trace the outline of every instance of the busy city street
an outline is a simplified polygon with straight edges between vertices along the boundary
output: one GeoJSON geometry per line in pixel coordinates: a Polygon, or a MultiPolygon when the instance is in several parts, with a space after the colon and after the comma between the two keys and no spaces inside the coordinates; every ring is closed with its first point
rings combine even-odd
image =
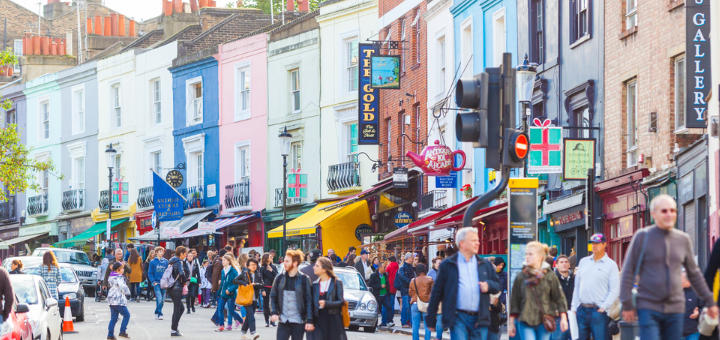
{"type": "MultiPolygon", "coordinates": [[[[131,339],[140,340],[170,339],[170,317],[160,320],[153,319],[154,302],[129,303],[128,307],[132,313],[128,329],[128,334],[131,339]]],[[[85,322],[74,322],[75,333],[64,333],[64,340],[103,339],[107,331],[107,324],[110,318],[110,311],[107,302],[96,302],[88,299],[85,308],[85,322]]],[[[241,332],[238,328],[231,331],[216,332],[210,319],[215,310],[198,307],[197,313],[183,316],[179,328],[185,339],[226,339],[238,340],[241,336],[241,332]]],[[[348,340],[383,339],[393,340],[398,339],[407,339],[408,335],[383,332],[367,333],[359,329],[359,331],[348,331],[348,340]]],[[[258,324],[257,332],[261,339],[275,339],[276,327],[267,327],[263,324],[258,324]]],[[[262,318],[262,314],[258,312],[257,317],[262,318]]],[[[169,310],[172,306],[164,307],[169,310]]]]}

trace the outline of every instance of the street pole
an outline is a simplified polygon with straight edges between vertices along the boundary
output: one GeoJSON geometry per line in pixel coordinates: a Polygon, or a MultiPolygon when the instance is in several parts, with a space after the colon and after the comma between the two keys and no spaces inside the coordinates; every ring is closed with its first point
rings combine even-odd
{"type": "Polygon", "coordinates": [[[283,191],[282,200],[283,210],[283,230],[281,248],[281,256],[285,256],[287,244],[286,237],[286,221],[287,217],[286,206],[287,194],[286,190],[287,184],[287,155],[283,155],[283,191]]]}
{"type": "Polygon", "coordinates": [[[108,217],[106,227],[106,238],[108,245],[107,249],[109,249],[111,244],[110,239],[111,239],[112,207],[112,167],[109,167],[108,186],[108,217]]]}
{"type": "MultiPolygon", "coordinates": [[[[521,117],[523,124],[522,130],[526,132],[524,133],[528,133],[528,124],[529,126],[528,120],[531,116],[531,112],[527,112],[530,106],[528,102],[523,101],[522,103],[521,101],[522,111],[521,117]]],[[[523,173],[523,177],[527,177],[527,162],[524,162],[523,173]]]]}

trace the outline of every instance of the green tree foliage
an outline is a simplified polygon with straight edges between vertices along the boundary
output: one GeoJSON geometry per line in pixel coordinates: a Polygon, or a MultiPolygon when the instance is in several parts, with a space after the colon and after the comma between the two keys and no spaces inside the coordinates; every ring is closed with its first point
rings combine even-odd
{"type": "MultiPolygon", "coordinates": [[[[255,8],[259,9],[268,14],[270,14],[270,8],[272,3],[273,12],[278,19],[281,12],[285,10],[285,5],[287,0],[243,0],[243,6],[249,8],[255,8]]],[[[309,0],[309,5],[310,11],[314,11],[318,9],[322,0],[309,0]]],[[[237,1],[231,1],[226,4],[226,8],[237,8],[237,1]]],[[[297,0],[295,0],[295,9],[297,9],[297,0]]]]}
{"type": "MultiPolygon", "coordinates": [[[[0,190],[0,202],[7,200],[7,195],[14,195],[19,192],[23,192],[29,189],[38,190],[38,184],[33,182],[35,174],[46,171],[54,172],[54,167],[51,161],[41,162],[28,157],[30,151],[21,141],[20,135],[15,124],[10,124],[0,128],[0,183],[4,190],[0,190]]],[[[17,59],[12,51],[8,50],[0,52],[0,67],[17,64],[17,59]]],[[[0,108],[3,113],[12,108],[12,102],[8,99],[0,98],[0,108]]]]}

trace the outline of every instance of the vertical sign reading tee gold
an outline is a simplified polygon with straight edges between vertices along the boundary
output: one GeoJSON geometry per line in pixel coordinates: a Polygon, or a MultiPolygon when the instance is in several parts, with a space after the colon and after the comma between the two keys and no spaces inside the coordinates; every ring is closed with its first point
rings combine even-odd
{"type": "Polygon", "coordinates": [[[358,103],[358,123],[358,144],[365,145],[379,145],[379,89],[372,88],[372,56],[378,53],[378,48],[373,44],[358,44],[359,52],[359,65],[358,92],[359,96],[358,103]]]}
{"type": "MultiPolygon", "coordinates": [[[[525,250],[527,243],[538,239],[537,225],[537,190],[539,182],[538,178],[520,178],[514,179],[510,178],[508,186],[509,199],[508,212],[508,239],[509,245],[508,264],[510,280],[508,282],[510,287],[516,276],[522,269],[523,263],[525,259],[525,250]]],[[[506,287],[509,296],[510,288],[506,287]]]]}

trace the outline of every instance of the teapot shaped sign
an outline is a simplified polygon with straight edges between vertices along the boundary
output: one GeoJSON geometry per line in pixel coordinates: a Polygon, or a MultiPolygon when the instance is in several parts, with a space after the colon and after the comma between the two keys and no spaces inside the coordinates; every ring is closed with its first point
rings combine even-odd
{"type": "Polygon", "coordinates": [[[426,175],[431,176],[445,176],[449,175],[450,171],[459,171],[463,169],[466,161],[466,154],[461,150],[453,151],[448,147],[440,144],[437,139],[433,145],[429,145],[425,147],[420,155],[414,153],[409,150],[406,154],[417,166],[421,168],[426,175]],[[460,166],[456,167],[454,165],[455,155],[460,154],[462,160],[460,166]]]}

